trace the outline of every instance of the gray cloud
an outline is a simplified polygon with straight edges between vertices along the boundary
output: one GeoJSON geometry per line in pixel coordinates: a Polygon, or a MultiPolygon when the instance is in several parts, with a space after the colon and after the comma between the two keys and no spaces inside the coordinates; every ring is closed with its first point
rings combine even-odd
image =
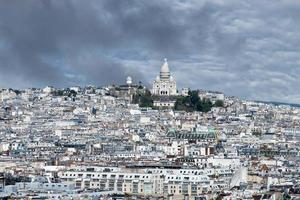
{"type": "Polygon", "coordinates": [[[228,94],[250,99],[282,101],[300,103],[299,90],[298,85],[300,84],[299,35],[300,4],[296,1],[290,0],[281,0],[274,2],[263,0],[195,0],[191,1],[155,0],[150,1],[130,0],[119,1],[115,0],[92,1],[55,1],[51,0],[43,1],[28,0],[24,1],[10,0],[11,1],[0,0],[0,86],[7,87],[27,87],[53,85],[59,87],[90,84],[101,85],[111,83],[122,83],[127,75],[131,75],[137,83],[139,80],[149,84],[158,72],[162,59],[168,56],[171,69],[180,86],[223,91],[228,94]]]}

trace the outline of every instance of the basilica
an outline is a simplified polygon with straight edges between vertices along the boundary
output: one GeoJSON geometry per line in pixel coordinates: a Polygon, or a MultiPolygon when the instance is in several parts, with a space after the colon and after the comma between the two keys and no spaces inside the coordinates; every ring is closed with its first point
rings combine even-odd
{"type": "Polygon", "coordinates": [[[176,82],[172,76],[171,77],[170,72],[168,64],[167,59],[165,59],[163,65],[161,66],[160,75],[156,77],[156,79],[153,83],[152,95],[165,96],[173,96],[177,95],[177,91],[176,82]]]}

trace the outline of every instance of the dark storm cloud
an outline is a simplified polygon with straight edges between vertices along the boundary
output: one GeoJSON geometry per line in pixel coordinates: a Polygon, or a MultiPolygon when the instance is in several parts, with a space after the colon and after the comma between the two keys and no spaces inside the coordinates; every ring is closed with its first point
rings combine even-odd
{"type": "MultiPolygon", "coordinates": [[[[105,19],[100,18],[97,11],[92,12],[92,5],[89,5],[85,8],[81,5],[64,1],[57,2],[49,1],[6,1],[1,3],[0,9],[1,29],[1,37],[3,42],[7,43],[5,47],[1,49],[2,58],[1,61],[1,74],[6,74],[13,77],[18,74],[20,79],[30,79],[29,85],[34,84],[40,85],[49,84],[59,86],[75,81],[65,76],[67,63],[65,57],[72,56],[68,61],[75,59],[84,51],[91,51],[98,48],[108,52],[119,43],[120,38],[114,30],[112,23],[105,22],[105,19]]],[[[118,80],[125,73],[121,63],[112,62],[102,62],[100,66],[90,65],[91,61],[87,61],[79,66],[74,65],[72,70],[76,74],[76,70],[80,71],[80,75],[86,75],[85,79],[89,80],[88,76],[95,77],[91,82],[102,83],[107,83],[115,78],[118,80]],[[93,75],[98,72],[103,72],[97,78],[93,75]],[[110,81],[106,77],[111,77],[110,81]]],[[[95,62],[102,59],[101,57],[90,57],[95,62]]]]}
{"type": "Polygon", "coordinates": [[[128,0],[78,1],[72,0],[48,1],[28,0],[20,1],[16,0],[0,1],[0,85],[7,87],[26,87],[52,85],[60,87],[74,85],[120,83],[129,75],[137,82],[151,83],[158,71],[163,58],[168,56],[171,69],[180,86],[217,90],[223,91],[228,94],[253,99],[284,101],[300,103],[299,88],[299,49],[300,37],[299,12],[300,4],[292,0],[281,0],[274,2],[263,0],[193,0],[189,1],[157,0],[128,0]]]}

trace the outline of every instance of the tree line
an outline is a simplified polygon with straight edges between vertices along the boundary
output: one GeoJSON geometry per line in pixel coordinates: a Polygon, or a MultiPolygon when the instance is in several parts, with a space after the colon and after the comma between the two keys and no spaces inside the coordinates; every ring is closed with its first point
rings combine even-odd
{"type": "MultiPolygon", "coordinates": [[[[172,96],[171,98],[176,100],[174,108],[174,110],[179,110],[189,112],[197,111],[204,112],[208,112],[210,111],[212,107],[224,107],[224,102],[221,100],[216,100],[214,104],[208,99],[200,99],[199,94],[198,96],[199,91],[197,90],[190,90],[187,96],[175,96],[177,97],[172,96]]],[[[157,96],[153,96],[149,90],[144,90],[146,91],[137,91],[137,93],[133,95],[132,102],[132,103],[139,104],[140,107],[151,107],[155,109],[154,105],[153,104],[154,100],[158,98],[157,96]]]]}

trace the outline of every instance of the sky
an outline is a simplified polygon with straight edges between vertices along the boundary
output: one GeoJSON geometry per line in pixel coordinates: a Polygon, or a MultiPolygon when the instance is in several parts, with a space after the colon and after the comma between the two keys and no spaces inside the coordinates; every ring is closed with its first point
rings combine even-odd
{"type": "Polygon", "coordinates": [[[164,58],[168,58],[169,67],[177,82],[179,88],[187,87],[197,89],[220,91],[243,99],[300,103],[300,1],[296,0],[153,0],[36,0],[0,0],[0,88],[20,88],[53,86],[58,87],[93,85],[99,86],[124,83],[127,76],[131,76],[135,83],[141,82],[149,86],[158,74],[164,58]]]}

